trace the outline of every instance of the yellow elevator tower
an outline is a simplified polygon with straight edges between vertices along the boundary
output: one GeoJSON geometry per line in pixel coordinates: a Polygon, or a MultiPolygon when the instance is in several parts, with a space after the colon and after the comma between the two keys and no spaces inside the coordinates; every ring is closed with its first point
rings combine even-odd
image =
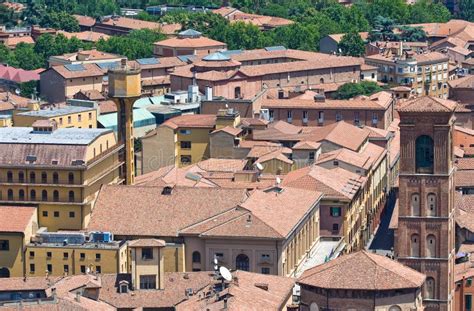
{"type": "Polygon", "coordinates": [[[134,155],[133,117],[133,104],[141,95],[141,71],[139,67],[131,67],[127,65],[126,59],[123,59],[120,67],[109,70],[108,75],[109,83],[108,90],[108,94],[116,104],[118,109],[117,113],[118,117],[117,123],[118,127],[118,139],[124,146],[121,155],[121,159],[126,164],[122,172],[125,179],[125,184],[130,185],[134,183],[135,172],[134,155]]]}

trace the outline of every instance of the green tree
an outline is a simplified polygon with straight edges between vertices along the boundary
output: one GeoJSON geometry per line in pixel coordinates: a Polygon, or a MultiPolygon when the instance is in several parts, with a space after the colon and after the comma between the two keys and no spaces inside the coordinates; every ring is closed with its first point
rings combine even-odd
{"type": "Polygon", "coordinates": [[[424,30],[420,27],[403,26],[399,27],[401,33],[400,37],[402,41],[415,42],[425,41],[426,39],[426,34],[424,30]]]}
{"type": "Polygon", "coordinates": [[[359,83],[347,83],[339,87],[336,93],[335,97],[338,99],[349,99],[359,95],[369,96],[373,94],[382,90],[382,88],[375,82],[367,81],[363,81],[359,83]]]}
{"type": "Polygon", "coordinates": [[[459,0],[459,10],[456,16],[461,19],[467,20],[473,22],[474,22],[474,0],[459,0]]]}
{"type": "Polygon", "coordinates": [[[74,32],[81,31],[77,20],[71,15],[63,11],[59,12],[49,12],[44,15],[39,22],[40,26],[63,30],[70,32],[74,32]]]}
{"type": "Polygon", "coordinates": [[[358,57],[364,55],[365,51],[365,43],[357,31],[353,30],[345,34],[342,38],[337,47],[341,50],[342,55],[358,57]]]}
{"type": "Polygon", "coordinates": [[[21,96],[30,98],[33,95],[37,96],[36,95],[38,94],[39,86],[39,85],[38,81],[36,81],[32,80],[32,81],[25,82],[20,84],[19,87],[21,96]]]}
{"type": "Polygon", "coordinates": [[[387,18],[382,16],[378,16],[374,22],[374,28],[370,31],[369,36],[370,41],[392,41],[399,40],[399,35],[394,33],[395,21],[391,18],[387,18]]]}
{"type": "Polygon", "coordinates": [[[44,67],[44,59],[34,51],[33,44],[19,43],[16,47],[14,52],[14,56],[9,59],[8,63],[12,66],[20,68],[27,70],[33,70],[44,67]]]}
{"type": "Polygon", "coordinates": [[[443,22],[448,22],[451,18],[451,14],[449,10],[441,3],[434,2],[427,0],[420,0],[415,3],[409,7],[410,14],[409,23],[424,23],[443,22]]]}

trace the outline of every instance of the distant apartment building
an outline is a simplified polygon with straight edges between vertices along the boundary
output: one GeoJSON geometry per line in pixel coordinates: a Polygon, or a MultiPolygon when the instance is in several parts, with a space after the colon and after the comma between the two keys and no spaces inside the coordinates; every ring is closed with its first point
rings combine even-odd
{"type": "Polygon", "coordinates": [[[174,36],[181,28],[181,24],[164,24],[125,17],[119,16],[106,16],[95,22],[91,27],[94,32],[102,33],[113,36],[114,35],[125,35],[129,33],[134,30],[146,29],[158,31],[168,36],[174,36]]]}
{"type": "Polygon", "coordinates": [[[361,59],[350,57],[342,57],[318,53],[293,50],[278,46],[258,50],[240,51],[225,51],[213,53],[202,57],[189,58],[192,63],[186,66],[177,67],[170,75],[172,90],[184,90],[195,81],[203,95],[207,87],[212,87],[214,96],[230,99],[249,99],[253,98],[262,91],[266,90],[267,94],[277,98],[288,97],[290,92],[297,92],[311,88],[327,92],[335,92],[339,86],[349,82],[359,82],[361,77],[361,59]]]}
{"type": "Polygon", "coordinates": [[[188,29],[179,33],[176,38],[171,38],[160,41],[154,43],[154,55],[163,57],[187,55],[204,55],[227,49],[227,44],[205,37],[199,32],[192,29],[188,29]]]}
{"type": "Polygon", "coordinates": [[[347,100],[338,100],[326,99],[325,96],[314,92],[308,91],[306,93],[290,99],[263,99],[261,103],[261,108],[268,110],[268,116],[270,121],[284,121],[299,126],[322,126],[332,124],[343,120],[348,123],[351,123],[357,126],[369,126],[383,129],[387,129],[393,120],[395,101],[391,94],[385,91],[377,93],[367,97],[361,96],[347,100]]]}
{"type": "Polygon", "coordinates": [[[56,128],[56,122],[40,120],[35,122],[34,127],[20,127],[0,128],[0,176],[1,184],[0,189],[1,195],[0,203],[4,205],[21,205],[25,204],[38,206],[38,222],[40,226],[47,227],[49,231],[56,231],[60,229],[73,230],[79,230],[87,226],[97,193],[102,185],[120,182],[120,170],[121,164],[118,158],[118,153],[121,148],[117,143],[114,133],[109,130],[100,129],[56,128]]]}
{"type": "Polygon", "coordinates": [[[48,102],[55,103],[59,103],[63,102],[68,98],[72,98],[77,93],[81,91],[88,91],[95,90],[101,92],[103,89],[103,79],[104,73],[102,69],[95,64],[87,63],[89,64],[71,64],[55,66],[51,67],[40,74],[40,96],[45,98],[48,102]]]}
{"type": "Polygon", "coordinates": [[[55,122],[57,128],[97,128],[97,109],[93,107],[84,107],[64,105],[57,108],[53,107],[44,109],[27,111],[23,112],[18,112],[13,115],[13,124],[17,127],[31,127],[37,121],[44,121],[55,122]]]}
{"type": "Polygon", "coordinates": [[[394,83],[405,86],[411,87],[418,96],[427,95],[446,99],[448,96],[449,64],[449,60],[447,56],[438,52],[433,52],[418,54],[408,51],[404,51],[403,53],[383,55],[379,54],[368,56],[365,59],[367,64],[378,67],[378,80],[385,83],[394,83]]]}
{"type": "Polygon", "coordinates": [[[212,11],[213,13],[218,14],[222,16],[231,22],[241,22],[251,24],[258,27],[262,30],[270,30],[278,27],[287,26],[295,23],[291,20],[283,18],[274,16],[269,16],[254,14],[246,13],[239,10],[235,8],[229,7],[222,7],[212,11]]]}

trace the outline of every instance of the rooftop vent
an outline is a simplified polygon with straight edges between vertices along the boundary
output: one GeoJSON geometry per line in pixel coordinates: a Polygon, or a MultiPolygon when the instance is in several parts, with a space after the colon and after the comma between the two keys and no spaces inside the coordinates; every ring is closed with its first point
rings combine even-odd
{"type": "Polygon", "coordinates": [[[30,163],[32,163],[36,162],[37,158],[37,156],[33,155],[27,155],[26,157],[26,161],[30,163]]]}
{"type": "Polygon", "coordinates": [[[83,165],[86,163],[82,160],[73,160],[72,163],[73,166],[78,166],[83,165]]]}
{"type": "Polygon", "coordinates": [[[171,195],[172,193],[173,187],[169,186],[165,186],[162,191],[161,194],[164,195],[171,195]]]}
{"type": "Polygon", "coordinates": [[[255,283],[254,286],[263,290],[268,291],[269,286],[268,283],[255,283]]]}
{"type": "Polygon", "coordinates": [[[315,95],[314,96],[314,101],[317,102],[325,102],[326,97],[325,96],[324,94],[319,94],[319,93],[315,95]]]}

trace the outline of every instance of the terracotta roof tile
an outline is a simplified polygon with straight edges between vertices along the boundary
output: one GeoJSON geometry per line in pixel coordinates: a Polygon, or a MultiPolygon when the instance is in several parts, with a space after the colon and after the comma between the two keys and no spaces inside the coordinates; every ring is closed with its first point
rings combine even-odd
{"type": "Polygon", "coordinates": [[[169,127],[173,129],[184,128],[214,128],[216,120],[216,115],[211,115],[200,114],[196,115],[183,115],[172,118],[168,120],[159,126],[165,126],[169,127]]]}
{"type": "Polygon", "coordinates": [[[171,38],[160,41],[154,43],[155,46],[163,46],[177,48],[185,48],[187,47],[192,48],[215,47],[220,47],[225,48],[226,44],[222,42],[205,37],[201,36],[196,38],[178,38],[180,37],[171,38]]]}
{"type": "Polygon", "coordinates": [[[0,206],[0,219],[3,221],[0,221],[0,232],[8,232],[23,233],[29,228],[27,228],[30,222],[34,216],[36,212],[36,208],[32,207],[10,206],[0,206]]]}
{"type": "Polygon", "coordinates": [[[89,230],[109,231],[117,235],[168,237],[177,236],[179,230],[194,223],[204,220],[226,210],[233,208],[246,198],[245,191],[214,188],[194,188],[174,187],[169,195],[162,194],[163,188],[139,186],[104,186],[99,193],[89,226],[89,230]]]}
{"type": "Polygon", "coordinates": [[[468,75],[468,76],[460,78],[453,80],[448,81],[450,88],[470,88],[470,89],[474,88],[474,75],[468,75]]]}
{"type": "Polygon", "coordinates": [[[220,132],[225,132],[233,136],[238,136],[242,131],[242,129],[241,128],[237,128],[229,126],[228,126],[221,128],[214,131],[210,134],[214,134],[220,132]]]}
{"type": "Polygon", "coordinates": [[[129,242],[128,241],[128,246],[133,248],[148,247],[164,247],[166,246],[166,242],[164,240],[152,239],[136,239],[138,240],[133,240],[129,242]]]}
{"type": "Polygon", "coordinates": [[[54,66],[47,70],[47,71],[52,70],[56,72],[64,78],[69,79],[87,77],[103,76],[105,74],[104,73],[97,65],[89,63],[85,63],[87,64],[83,64],[83,65],[85,69],[83,70],[72,71],[67,69],[66,67],[62,65],[58,66],[54,66]]]}
{"type": "Polygon", "coordinates": [[[386,257],[364,251],[360,251],[355,253],[344,255],[328,262],[305,271],[297,282],[301,284],[320,288],[341,289],[366,290],[376,291],[381,290],[390,290],[412,288],[420,288],[423,284],[425,280],[425,275],[403,265],[386,257]]]}
{"type": "Polygon", "coordinates": [[[454,112],[457,106],[457,103],[451,100],[443,99],[438,98],[429,96],[422,96],[402,103],[398,109],[399,112],[454,112]]]}
{"type": "Polygon", "coordinates": [[[74,16],[78,22],[80,26],[91,27],[96,23],[96,20],[93,18],[88,16],[78,15],[76,14],[72,16],[74,16]]]}

